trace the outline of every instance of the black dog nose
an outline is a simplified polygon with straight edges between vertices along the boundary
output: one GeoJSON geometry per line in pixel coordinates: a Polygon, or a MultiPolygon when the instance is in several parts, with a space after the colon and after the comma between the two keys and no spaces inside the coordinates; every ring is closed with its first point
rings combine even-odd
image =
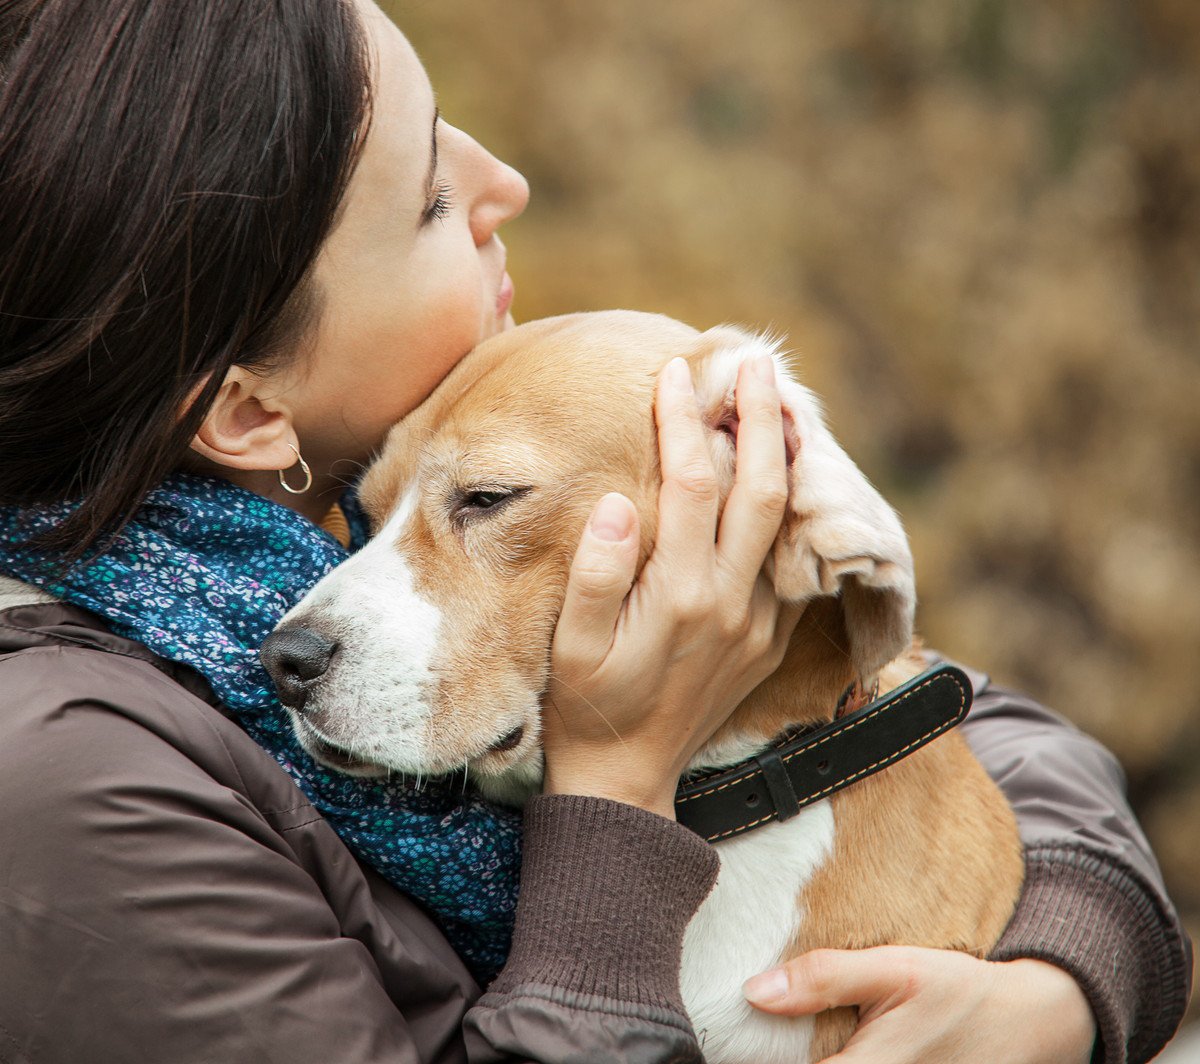
{"type": "Polygon", "coordinates": [[[260,659],[274,682],[281,701],[290,708],[302,708],[311,685],[325,673],[338,646],[309,628],[296,627],[277,630],[267,637],[260,649],[260,659]]]}

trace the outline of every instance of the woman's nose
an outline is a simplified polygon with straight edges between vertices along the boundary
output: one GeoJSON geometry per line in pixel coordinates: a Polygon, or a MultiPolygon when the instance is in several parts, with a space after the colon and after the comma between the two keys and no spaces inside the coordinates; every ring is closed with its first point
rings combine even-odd
{"type": "Polygon", "coordinates": [[[475,187],[470,212],[470,228],[475,244],[480,247],[490,240],[500,226],[518,216],[526,207],[529,197],[529,186],[522,174],[493,156],[478,144],[472,141],[473,155],[472,166],[475,187]]]}

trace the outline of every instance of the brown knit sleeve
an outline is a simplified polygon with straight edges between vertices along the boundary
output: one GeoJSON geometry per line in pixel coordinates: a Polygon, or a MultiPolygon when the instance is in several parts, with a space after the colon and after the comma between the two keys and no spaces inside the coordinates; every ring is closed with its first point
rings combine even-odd
{"type": "Polygon", "coordinates": [[[1188,1000],[1187,964],[1181,964],[1181,951],[1173,916],[1158,908],[1155,891],[1147,884],[1138,882],[1134,873],[1079,847],[1039,847],[1026,850],[1026,881],[1016,912],[990,958],[997,961],[1031,958],[1047,961],[1069,972],[1081,986],[1095,1014],[1098,1032],[1096,1064],[1133,1064],[1150,1060],[1172,1036],[1188,1000]]]}
{"type": "Polygon", "coordinates": [[[627,805],[596,798],[560,795],[535,798],[526,809],[522,881],[512,952],[504,970],[466,1019],[471,1059],[491,1059],[482,1047],[517,1055],[535,1050],[530,1059],[556,1059],[556,1046],[566,1053],[590,1041],[599,1060],[608,1049],[619,1044],[621,1061],[700,1061],[702,1057],[680,996],[679,973],[684,929],[714,884],[719,863],[714,851],[695,834],[667,819],[627,805]]]}
{"type": "Polygon", "coordinates": [[[1126,799],[1121,766],[1103,746],[1032,700],[990,685],[985,676],[968,671],[976,690],[975,704],[962,730],[977,757],[1007,797],[1016,815],[1026,856],[1026,879],[1015,915],[991,957],[1000,961],[1026,957],[1044,960],[1070,972],[1087,996],[1097,1021],[1098,1037],[1095,1061],[1104,1064],[1140,1064],[1151,1059],[1173,1035],[1183,1016],[1190,990],[1191,949],[1147,841],[1126,799]]]}

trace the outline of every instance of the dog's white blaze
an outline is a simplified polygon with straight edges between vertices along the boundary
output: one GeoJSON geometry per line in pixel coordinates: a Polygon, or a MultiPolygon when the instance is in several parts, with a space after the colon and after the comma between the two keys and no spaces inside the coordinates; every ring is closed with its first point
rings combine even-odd
{"type": "Polygon", "coordinates": [[[311,621],[342,644],[337,660],[336,733],[327,727],[328,738],[365,759],[404,772],[426,772],[430,757],[428,724],[432,716],[433,664],[442,617],[439,609],[416,592],[411,567],[394,546],[416,511],[418,496],[414,488],[404,496],[381,531],[365,547],[326,577],[288,616],[311,621]]]}
{"type": "Polygon", "coordinates": [[[802,889],[833,852],[834,818],[828,799],[807,808],[795,817],[720,843],[716,849],[722,865],[715,888],[689,924],[685,935],[681,975],[682,996],[710,1064],[806,1064],[810,1061],[813,1018],[776,1017],[755,1010],[745,1001],[741,988],[745,980],[778,964],[781,949],[792,940],[805,913],[799,901],[802,889]]]}

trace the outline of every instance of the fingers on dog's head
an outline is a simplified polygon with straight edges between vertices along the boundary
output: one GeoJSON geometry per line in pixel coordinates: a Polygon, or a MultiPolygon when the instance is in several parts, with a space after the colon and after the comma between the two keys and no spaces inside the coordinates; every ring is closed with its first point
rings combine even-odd
{"type": "Polygon", "coordinates": [[[788,505],[768,563],[779,598],[801,604],[820,598],[837,598],[841,608],[847,647],[829,646],[832,653],[848,653],[859,676],[869,675],[903,651],[911,642],[915,595],[911,552],[898,516],[839,445],[826,426],[817,397],[795,379],[782,352],[779,339],[723,325],[701,335],[689,360],[702,416],[712,435],[711,442],[725,497],[732,484],[736,466],[737,406],[735,391],[739,369],[745,361],[767,355],[775,360],[776,379],[782,402],[782,423],[787,457],[788,505]]]}

